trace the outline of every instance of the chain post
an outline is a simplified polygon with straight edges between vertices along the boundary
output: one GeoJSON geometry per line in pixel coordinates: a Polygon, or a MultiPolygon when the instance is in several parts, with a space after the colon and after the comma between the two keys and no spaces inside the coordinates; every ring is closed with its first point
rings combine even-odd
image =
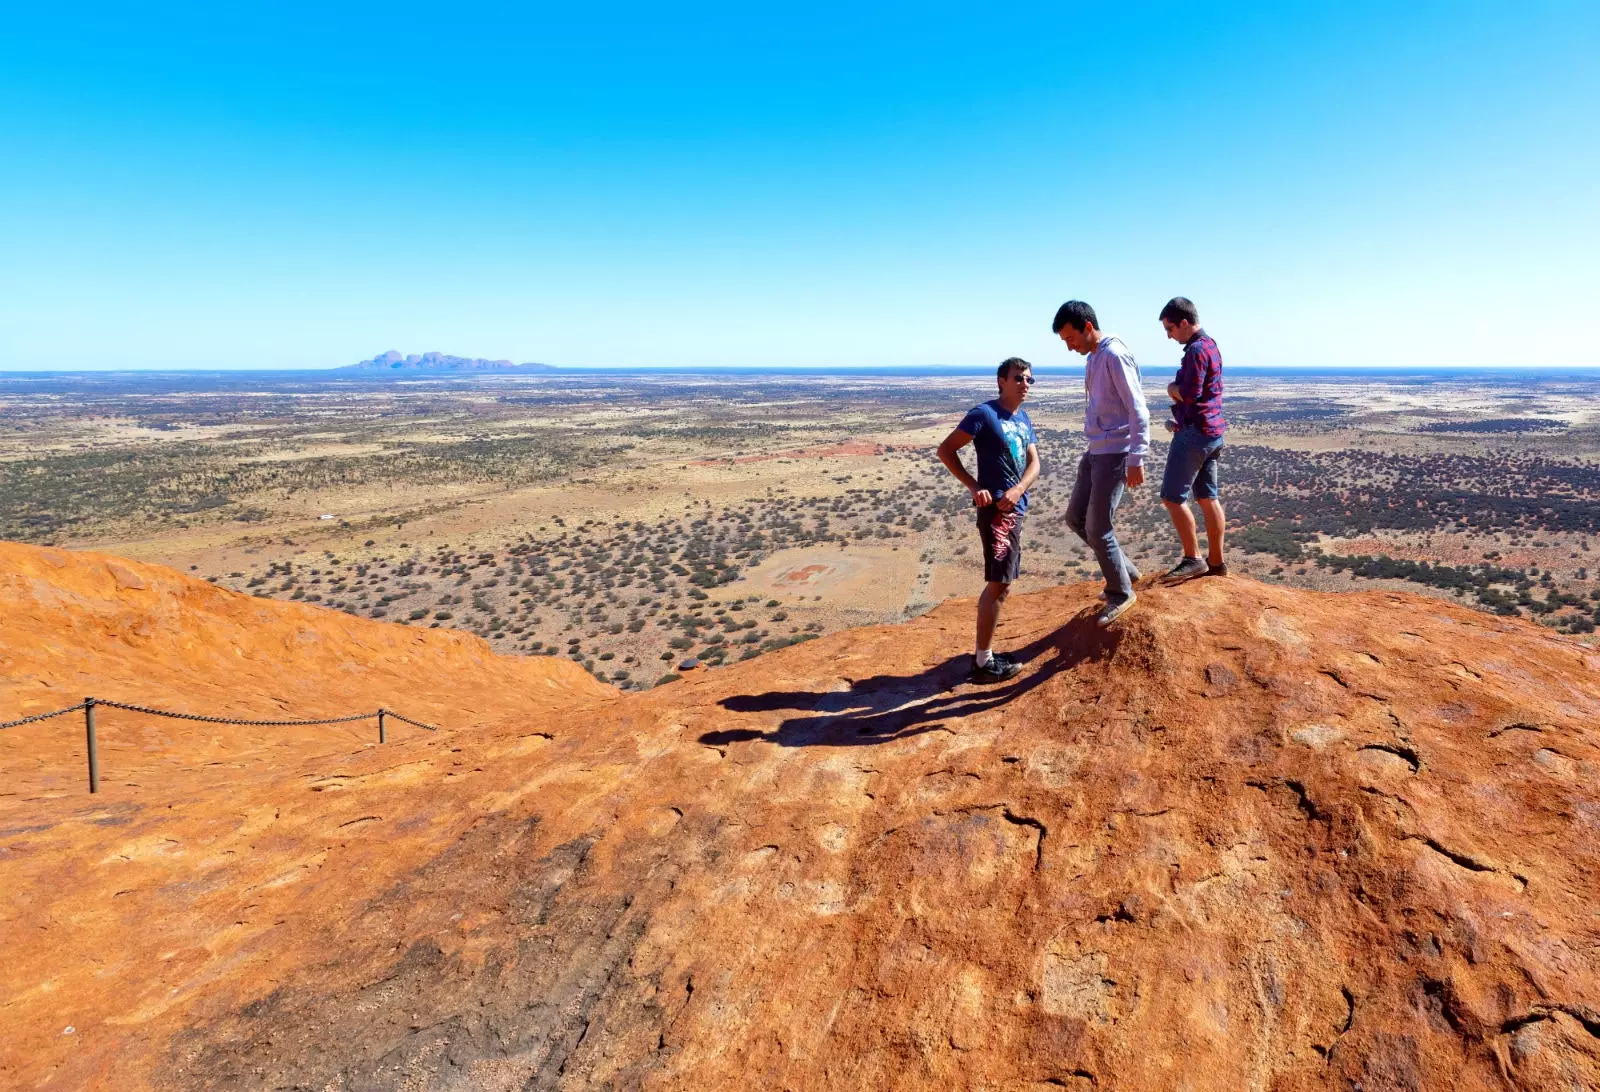
{"type": "Polygon", "coordinates": [[[85,698],[84,705],[86,730],[89,789],[91,794],[98,793],[99,781],[95,712],[96,700],[91,696],[85,698]]]}
{"type": "Polygon", "coordinates": [[[386,711],[383,707],[380,707],[377,712],[379,743],[382,744],[386,742],[386,725],[385,721],[386,711]]]}

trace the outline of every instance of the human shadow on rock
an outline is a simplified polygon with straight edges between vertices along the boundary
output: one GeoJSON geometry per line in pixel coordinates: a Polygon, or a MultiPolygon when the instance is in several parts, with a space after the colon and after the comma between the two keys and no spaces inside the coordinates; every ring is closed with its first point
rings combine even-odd
{"type": "Polygon", "coordinates": [[[908,675],[877,675],[857,680],[846,691],[777,691],[729,696],[718,703],[730,711],[743,714],[803,709],[808,715],[787,717],[774,729],[734,728],[704,733],[698,742],[719,747],[732,743],[763,740],[785,746],[852,746],[869,745],[945,728],[945,722],[1000,707],[1033,690],[1058,673],[1071,670],[1085,662],[1109,658],[1122,638],[1118,629],[1102,630],[1095,625],[1094,611],[1084,611],[1050,633],[1007,655],[1030,668],[1009,683],[993,686],[965,685],[971,660],[967,654],[954,656],[919,673],[908,675]]]}

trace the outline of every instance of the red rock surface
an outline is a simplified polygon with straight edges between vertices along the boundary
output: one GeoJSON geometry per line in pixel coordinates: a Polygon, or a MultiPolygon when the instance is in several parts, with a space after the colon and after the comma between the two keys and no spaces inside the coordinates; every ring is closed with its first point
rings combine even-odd
{"type": "MultiPolygon", "coordinates": [[[[1013,683],[983,689],[961,683],[973,604],[954,601],[907,625],[848,631],[639,695],[597,698],[574,685],[570,707],[479,716],[471,729],[157,786],[176,767],[153,765],[138,786],[34,799],[1,836],[0,1087],[61,1088],[1323,1089],[1584,1089],[1600,1087],[1600,687],[1595,654],[1535,627],[1404,594],[1323,595],[1225,578],[1142,592],[1141,606],[1109,635],[1094,630],[1089,584],[1013,598],[1000,632],[1028,666],[1013,683]]],[[[501,701],[481,692],[515,667],[466,656],[448,674],[464,700],[501,701]]],[[[31,669],[70,695],[110,685],[64,651],[31,669]]],[[[170,690],[233,678],[233,663],[194,655],[170,690]]],[[[165,660],[128,648],[116,679],[161,681],[165,660]]],[[[341,659],[365,667],[386,648],[375,630],[341,659]]],[[[187,615],[159,619],[162,649],[182,647],[187,615]]],[[[93,615],[91,588],[67,614],[93,615]]],[[[296,618],[355,625],[311,608],[296,618]]],[[[52,638],[63,651],[95,627],[52,638]]]]}
{"type": "MultiPolygon", "coordinates": [[[[75,704],[90,696],[180,711],[264,720],[309,719],[389,708],[428,724],[455,730],[497,721],[523,710],[540,712],[619,694],[568,661],[495,656],[485,641],[469,634],[380,623],[312,606],[260,599],[211,586],[167,568],[105,555],[0,543],[0,723],[75,704]]],[[[159,792],[224,782],[241,769],[272,771],[320,751],[344,751],[376,739],[376,720],[303,728],[255,728],[170,720],[110,709],[98,713],[101,768],[108,790],[140,787],[159,792]]],[[[0,732],[0,823],[16,808],[28,815],[39,800],[64,794],[76,801],[87,783],[83,717],[79,714],[0,732]]],[[[397,723],[389,725],[393,738],[412,736],[419,730],[397,723]]]]}

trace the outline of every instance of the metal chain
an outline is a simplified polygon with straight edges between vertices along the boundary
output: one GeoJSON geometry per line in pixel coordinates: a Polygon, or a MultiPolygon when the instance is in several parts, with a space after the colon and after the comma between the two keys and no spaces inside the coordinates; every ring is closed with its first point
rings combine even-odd
{"type": "MultiPolygon", "coordinates": [[[[314,726],[347,723],[378,718],[380,710],[334,718],[291,720],[257,720],[193,714],[158,709],[151,707],[105,699],[94,699],[95,705],[122,709],[156,716],[201,722],[250,726],[314,726]]],[[[45,720],[83,710],[87,703],[81,702],[72,706],[7,722],[0,722],[0,730],[45,720]]],[[[384,708],[383,715],[429,731],[439,731],[437,727],[410,718],[384,708]]]]}
{"type": "Polygon", "coordinates": [[[137,704],[89,697],[77,704],[57,710],[0,723],[1,730],[46,720],[79,711],[85,711],[89,790],[91,794],[99,792],[99,781],[94,710],[98,705],[160,717],[207,723],[265,727],[314,726],[340,724],[377,719],[379,744],[386,742],[385,721],[387,717],[430,731],[439,731],[435,727],[380,707],[372,712],[339,717],[312,719],[278,720],[243,719],[177,712],[137,704]]]}
{"type": "Polygon", "coordinates": [[[72,706],[51,712],[43,713],[4,723],[0,723],[0,730],[40,721],[82,710],[85,704],[81,702],[72,706]]]}
{"type": "Polygon", "coordinates": [[[372,712],[334,718],[299,720],[254,720],[173,712],[134,704],[96,698],[96,705],[112,707],[158,716],[210,723],[232,724],[250,726],[310,726],[343,723],[377,718],[377,710],[372,712]]]}
{"type": "Polygon", "coordinates": [[[408,724],[431,731],[439,731],[437,727],[420,722],[404,716],[393,711],[385,709],[384,713],[386,717],[390,717],[408,724]]]}

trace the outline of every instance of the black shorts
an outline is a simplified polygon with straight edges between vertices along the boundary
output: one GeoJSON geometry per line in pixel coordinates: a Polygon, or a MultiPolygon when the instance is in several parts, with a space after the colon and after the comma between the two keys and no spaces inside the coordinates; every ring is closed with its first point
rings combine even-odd
{"type": "Polygon", "coordinates": [[[983,551],[985,581],[1011,584],[1020,573],[1022,524],[1024,517],[1020,511],[1002,512],[993,504],[977,511],[977,524],[983,551]]]}

